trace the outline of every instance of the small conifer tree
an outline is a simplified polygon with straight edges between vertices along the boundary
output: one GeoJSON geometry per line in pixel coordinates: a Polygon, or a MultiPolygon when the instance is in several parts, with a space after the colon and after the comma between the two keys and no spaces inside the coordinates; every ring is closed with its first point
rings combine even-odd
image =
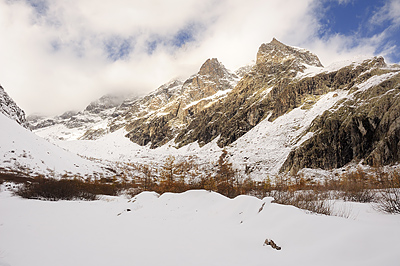
{"type": "Polygon", "coordinates": [[[223,150],[218,160],[218,166],[216,173],[215,180],[217,191],[218,192],[224,195],[229,197],[233,197],[237,194],[234,187],[236,179],[236,173],[232,166],[232,165],[233,164],[228,162],[228,158],[227,156],[228,154],[226,150],[223,150]]]}

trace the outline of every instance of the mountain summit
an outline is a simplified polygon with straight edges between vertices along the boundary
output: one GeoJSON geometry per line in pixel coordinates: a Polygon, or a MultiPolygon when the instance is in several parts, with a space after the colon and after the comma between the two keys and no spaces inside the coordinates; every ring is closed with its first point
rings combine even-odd
{"type": "Polygon", "coordinates": [[[323,67],[318,57],[314,54],[305,49],[288,46],[284,44],[273,38],[273,40],[269,43],[262,44],[259,49],[257,55],[257,59],[256,64],[268,63],[281,64],[288,60],[294,60],[298,68],[302,64],[308,65],[310,66],[323,67]]]}
{"type": "Polygon", "coordinates": [[[226,77],[226,75],[229,75],[227,69],[219,62],[217,58],[213,58],[211,59],[207,59],[206,61],[201,67],[198,73],[200,75],[208,75],[214,78],[221,78],[219,79],[226,77]]]}

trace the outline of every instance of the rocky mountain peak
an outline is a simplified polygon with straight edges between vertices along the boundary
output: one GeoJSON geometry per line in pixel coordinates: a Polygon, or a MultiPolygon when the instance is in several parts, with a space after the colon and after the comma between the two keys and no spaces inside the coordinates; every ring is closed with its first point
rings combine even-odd
{"type": "Polygon", "coordinates": [[[200,75],[206,75],[210,76],[214,78],[222,78],[227,75],[228,71],[227,70],[216,58],[211,58],[213,59],[207,59],[206,61],[201,67],[198,73],[200,75]]]}
{"type": "Polygon", "coordinates": [[[288,46],[274,38],[270,43],[265,43],[261,45],[258,51],[256,64],[271,63],[276,64],[280,64],[288,60],[293,59],[299,64],[305,64],[318,67],[323,67],[318,57],[314,54],[305,49],[288,46]]]}
{"type": "Polygon", "coordinates": [[[14,120],[21,125],[27,128],[26,120],[24,111],[21,109],[5,91],[1,85],[0,87],[0,113],[2,113],[6,116],[14,120]]]}
{"type": "Polygon", "coordinates": [[[86,107],[85,111],[87,111],[93,113],[99,113],[102,111],[116,107],[122,104],[122,103],[127,97],[127,95],[122,93],[118,93],[116,94],[108,94],[103,96],[97,100],[92,102],[86,107]]]}

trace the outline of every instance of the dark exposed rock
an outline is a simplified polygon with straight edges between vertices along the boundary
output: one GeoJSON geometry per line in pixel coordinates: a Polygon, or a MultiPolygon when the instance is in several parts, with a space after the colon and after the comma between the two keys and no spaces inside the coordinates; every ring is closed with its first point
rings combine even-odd
{"type": "Polygon", "coordinates": [[[387,80],[370,88],[366,91],[356,92],[353,98],[349,99],[328,111],[314,121],[309,131],[314,133],[313,137],[291,152],[280,170],[295,173],[304,167],[329,169],[342,167],[353,160],[363,160],[371,166],[377,166],[397,163],[400,159],[400,73],[387,80]]]}
{"type": "Polygon", "coordinates": [[[281,250],[281,247],[276,244],[272,239],[266,239],[264,242],[263,246],[264,244],[264,246],[267,245],[271,246],[272,248],[277,250],[281,250]]]}
{"type": "Polygon", "coordinates": [[[0,112],[11,119],[15,120],[15,121],[21,125],[26,128],[28,128],[28,126],[26,122],[25,113],[14,101],[5,91],[1,85],[0,87],[0,112]]]}
{"type": "Polygon", "coordinates": [[[176,138],[176,142],[181,146],[185,145],[194,141],[198,141],[200,145],[204,145],[219,136],[218,144],[221,148],[233,142],[243,135],[265,118],[272,113],[271,120],[298,106],[301,102],[302,95],[306,93],[323,93],[327,91],[327,88],[313,86],[312,82],[318,82],[308,80],[309,84],[296,85],[291,82],[298,72],[302,72],[305,68],[304,64],[313,65],[318,67],[322,66],[317,57],[308,51],[294,48],[284,45],[275,39],[270,43],[261,45],[257,54],[257,60],[256,64],[250,72],[244,76],[234,89],[223,101],[208,108],[199,113],[192,121],[187,128],[180,132],[176,138]],[[268,94],[269,89],[272,91],[268,94]]]}
{"type": "Polygon", "coordinates": [[[128,132],[127,136],[132,141],[140,145],[146,145],[150,143],[150,148],[155,148],[163,145],[173,139],[182,129],[187,127],[198,114],[207,108],[205,107],[217,100],[216,92],[232,89],[237,81],[237,76],[233,73],[229,72],[217,59],[213,58],[206,61],[201,67],[198,73],[192,76],[184,82],[175,81],[165,84],[153,93],[135,102],[131,106],[122,116],[115,119],[111,125],[111,131],[119,129],[123,125],[128,132]]]}

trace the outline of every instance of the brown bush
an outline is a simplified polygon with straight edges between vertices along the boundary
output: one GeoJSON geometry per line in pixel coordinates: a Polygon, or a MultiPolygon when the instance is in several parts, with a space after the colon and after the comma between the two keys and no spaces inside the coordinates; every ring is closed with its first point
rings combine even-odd
{"type": "Polygon", "coordinates": [[[79,179],[63,179],[59,180],[39,177],[34,179],[34,182],[23,184],[15,193],[20,196],[25,198],[47,200],[55,201],[58,200],[95,200],[97,195],[117,195],[120,190],[124,187],[120,184],[107,184],[99,182],[86,182],[79,179]]]}
{"type": "Polygon", "coordinates": [[[400,214],[400,172],[393,172],[389,178],[385,180],[385,188],[379,190],[376,204],[373,206],[378,210],[387,213],[395,213],[400,214]]]}
{"type": "Polygon", "coordinates": [[[376,194],[373,189],[375,184],[375,180],[374,175],[368,175],[361,169],[359,168],[355,171],[351,171],[347,172],[341,176],[340,185],[340,189],[342,193],[342,198],[347,201],[361,202],[365,203],[374,201],[376,194]]]}
{"type": "Polygon", "coordinates": [[[331,215],[333,210],[332,205],[328,200],[328,194],[323,192],[310,190],[306,191],[286,191],[278,190],[271,193],[274,198],[274,203],[282,204],[287,205],[291,205],[315,213],[327,215],[331,215]]]}

